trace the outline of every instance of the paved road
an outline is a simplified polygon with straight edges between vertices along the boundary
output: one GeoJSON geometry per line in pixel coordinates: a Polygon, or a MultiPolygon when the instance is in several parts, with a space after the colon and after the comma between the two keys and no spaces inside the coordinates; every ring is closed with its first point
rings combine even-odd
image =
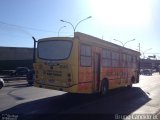
{"type": "Polygon", "coordinates": [[[94,119],[98,120],[101,119],[106,120],[107,118],[114,119],[123,119],[124,117],[131,118],[146,117],[154,119],[158,119],[160,111],[160,99],[159,95],[160,91],[160,75],[156,73],[152,76],[140,76],[140,83],[134,85],[132,89],[122,88],[110,91],[110,94],[106,97],[101,97],[96,94],[92,95],[80,94],[71,94],[63,92],[53,90],[49,90],[40,88],[31,87],[27,85],[26,81],[20,81],[7,83],[7,87],[4,87],[0,92],[0,116],[3,120],[7,120],[5,118],[10,118],[28,120],[39,118],[37,119],[49,119],[47,120],[54,119],[52,120],[66,119],[70,120],[71,119],[94,119]],[[140,115],[138,117],[135,115],[140,115]]]}

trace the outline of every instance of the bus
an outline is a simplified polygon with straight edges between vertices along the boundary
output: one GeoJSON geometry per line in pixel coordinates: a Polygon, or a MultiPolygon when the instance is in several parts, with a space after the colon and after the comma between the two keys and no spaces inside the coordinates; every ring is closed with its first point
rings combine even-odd
{"type": "Polygon", "coordinates": [[[99,92],[103,95],[107,94],[109,90],[116,88],[125,86],[132,87],[132,84],[139,82],[139,67],[140,53],[136,51],[123,47],[101,39],[97,38],[93,36],[78,32],[74,32],[74,37],[53,37],[41,39],[37,41],[36,58],[36,62],[34,63],[35,77],[34,86],[37,87],[68,92],[73,93],[95,93],[99,92]]]}

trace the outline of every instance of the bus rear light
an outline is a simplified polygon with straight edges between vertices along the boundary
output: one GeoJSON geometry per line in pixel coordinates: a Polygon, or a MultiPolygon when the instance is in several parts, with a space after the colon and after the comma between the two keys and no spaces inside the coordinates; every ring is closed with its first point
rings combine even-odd
{"type": "Polygon", "coordinates": [[[69,73],[67,74],[68,78],[68,82],[71,82],[71,74],[69,73]]]}
{"type": "Polygon", "coordinates": [[[38,75],[36,75],[36,78],[38,78],[38,75]]]}
{"type": "Polygon", "coordinates": [[[66,74],[69,76],[67,77],[71,77],[71,74],[70,73],[66,74]]]}
{"type": "Polygon", "coordinates": [[[71,80],[72,79],[68,78],[68,82],[71,82],[71,80]]]}

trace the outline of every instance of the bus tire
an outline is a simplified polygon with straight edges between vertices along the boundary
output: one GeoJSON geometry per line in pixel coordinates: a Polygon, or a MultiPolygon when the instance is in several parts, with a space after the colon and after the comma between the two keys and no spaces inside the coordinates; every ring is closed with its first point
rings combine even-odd
{"type": "Polygon", "coordinates": [[[103,80],[101,84],[101,91],[100,92],[102,96],[106,96],[108,93],[108,84],[107,80],[103,80]]]}

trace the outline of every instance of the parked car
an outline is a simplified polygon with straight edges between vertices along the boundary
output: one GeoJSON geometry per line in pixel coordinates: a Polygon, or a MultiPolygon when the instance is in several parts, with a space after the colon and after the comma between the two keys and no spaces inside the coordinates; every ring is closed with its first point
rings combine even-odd
{"type": "Polygon", "coordinates": [[[152,73],[158,72],[156,70],[156,69],[152,69],[152,73]]]}
{"type": "Polygon", "coordinates": [[[4,81],[1,77],[0,80],[0,89],[5,85],[4,81]]]}
{"type": "Polygon", "coordinates": [[[26,76],[29,71],[29,68],[25,67],[17,67],[14,72],[13,72],[11,76],[26,76]]]}
{"type": "Polygon", "coordinates": [[[144,74],[143,73],[143,69],[140,69],[140,75],[144,74]]]}
{"type": "Polygon", "coordinates": [[[152,70],[150,69],[144,69],[142,74],[145,75],[152,75],[152,70]]]}
{"type": "Polygon", "coordinates": [[[35,71],[34,70],[30,70],[27,74],[27,81],[30,86],[33,85],[35,77],[35,71]]]}

